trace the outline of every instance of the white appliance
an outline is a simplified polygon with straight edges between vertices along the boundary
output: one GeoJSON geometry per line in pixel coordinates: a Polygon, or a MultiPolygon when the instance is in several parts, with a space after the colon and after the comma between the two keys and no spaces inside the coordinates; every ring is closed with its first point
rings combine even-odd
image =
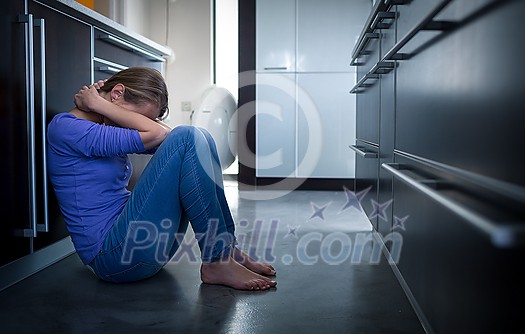
{"type": "Polygon", "coordinates": [[[192,112],[191,121],[192,125],[204,128],[210,132],[216,143],[217,148],[222,169],[226,169],[235,161],[237,153],[237,104],[232,94],[227,89],[213,85],[203,92],[198,107],[192,112]]]}

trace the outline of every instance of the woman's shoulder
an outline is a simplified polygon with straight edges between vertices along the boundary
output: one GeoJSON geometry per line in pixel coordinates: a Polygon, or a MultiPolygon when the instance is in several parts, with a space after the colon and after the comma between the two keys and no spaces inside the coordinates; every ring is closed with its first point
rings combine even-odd
{"type": "Polygon", "coordinates": [[[72,114],[67,112],[62,112],[64,113],[59,113],[54,116],[48,125],[48,131],[53,131],[57,129],[58,128],[62,128],[68,124],[70,124],[75,121],[76,117],[76,116],[72,114]]]}
{"type": "Polygon", "coordinates": [[[77,118],[76,116],[69,112],[61,112],[63,113],[59,113],[54,116],[51,121],[50,124],[54,123],[58,123],[65,120],[66,121],[73,120],[77,118]]]}
{"type": "Polygon", "coordinates": [[[50,122],[47,129],[49,139],[58,139],[62,140],[66,137],[76,136],[80,134],[92,125],[93,123],[77,117],[73,113],[63,112],[55,115],[50,122]]]}
{"type": "Polygon", "coordinates": [[[94,124],[94,123],[84,119],[78,117],[72,113],[68,112],[62,112],[64,113],[59,113],[54,116],[48,126],[49,130],[56,128],[62,129],[66,129],[70,127],[89,126],[94,124]]]}

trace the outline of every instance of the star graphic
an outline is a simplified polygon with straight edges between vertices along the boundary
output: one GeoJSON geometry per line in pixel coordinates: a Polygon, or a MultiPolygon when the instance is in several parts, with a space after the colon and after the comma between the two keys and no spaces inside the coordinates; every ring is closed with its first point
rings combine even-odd
{"type": "Polygon", "coordinates": [[[347,209],[352,207],[358,209],[356,210],[360,211],[362,210],[360,204],[363,199],[370,190],[371,190],[372,186],[369,186],[369,187],[357,193],[354,192],[345,187],[343,187],[345,193],[346,199],[347,200],[344,206],[340,209],[339,213],[346,210],[347,209]]]}
{"type": "Polygon", "coordinates": [[[409,215],[406,216],[402,218],[400,218],[394,215],[393,220],[394,220],[392,229],[399,228],[403,230],[406,230],[404,223],[409,217],[409,215]]]}
{"type": "Polygon", "coordinates": [[[331,203],[331,202],[322,206],[318,206],[314,203],[312,202],[310,203],[314,212],[313,213],[309,219],[314,219],[312,218],[318,217],[322,220],[324,220],[324,211],[331,203]]]}
{"type": "Polygon", "coordinates": [[[294,238],[298,238],[296,232],[297,234],[297,231],[300,226],[293,226],[287,225],[288,227],[288,232],[285,236],[284,238],[286,238],[290,236],[293,236],[294,238]]]}
{"type": "Polygon", "coordinates": [[[384,221],[388,221],[388,217],[387,216],[386,211],[388,207],[392,203],[392,199],[388,200],[388,201],[382,204],[379,203],[372,199],[371,200],[371,201],[373,208],[369,218],[372,219],[376,217],[378,217],[384,221]]]}

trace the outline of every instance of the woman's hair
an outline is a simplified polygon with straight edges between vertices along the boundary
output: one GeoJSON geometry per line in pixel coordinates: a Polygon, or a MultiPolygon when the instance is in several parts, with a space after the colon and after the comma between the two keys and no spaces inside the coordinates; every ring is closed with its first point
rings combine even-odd
{"type": "Polygon", "coordinates": [[[159,106],[160,112],[158,119],[165,119],[168,115],[169,111],[168,106],[168,93],[166,84],[163,77],[159,71],[148,67],[131,67],[115,74],[106,81],[100,90],[108,93],[119,83],[125,86],[124,98],[126,102],[137,104],[144,102],[152,102],[159,106]]]}

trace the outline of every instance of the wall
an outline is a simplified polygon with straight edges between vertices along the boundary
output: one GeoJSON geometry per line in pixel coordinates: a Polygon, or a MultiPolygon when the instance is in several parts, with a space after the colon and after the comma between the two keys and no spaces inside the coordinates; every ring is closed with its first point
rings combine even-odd
{"type": "Polygon", "coordinates": [[[213,82],[212,71],[212,9],[211,0],[178,0],[169,3],[168,10],[169,15],[167,44],[175,51],[176,60],[167,66],[166,76],[171,95],[170,111],[171,110],[170,124],[190,124],[190,113],[181,111],[181,101],[190,101],[195,109],[202,93],[213,82]]]}
{"type": "MultiPolygon", "coordinates": [[[[130,29],[144,36],[149,37],[150,33],[150,29],[149,23],[153,18],[150,13],[150,9],[151,5],[156,4],[165,4],[167,1],[156,0],[152,1],[142,0],[125,0],[120,2],[122,14],[122,24],[126,26],[130,29]],[[138,18],[146,18],[144,19],[136,19],[138,18]]],[[[160,19],[164,18],[166,16],[161,16],[160,19]]],[[[164,21],[160,23],[166,23],[164,21]]]]}
{"type": "Polygon", "coordinates": [[[238,90],[238,0],[216,0],[216,47],[216,82],[217,86],[223,87],[229,90],[237,102],[238,90]]]}

